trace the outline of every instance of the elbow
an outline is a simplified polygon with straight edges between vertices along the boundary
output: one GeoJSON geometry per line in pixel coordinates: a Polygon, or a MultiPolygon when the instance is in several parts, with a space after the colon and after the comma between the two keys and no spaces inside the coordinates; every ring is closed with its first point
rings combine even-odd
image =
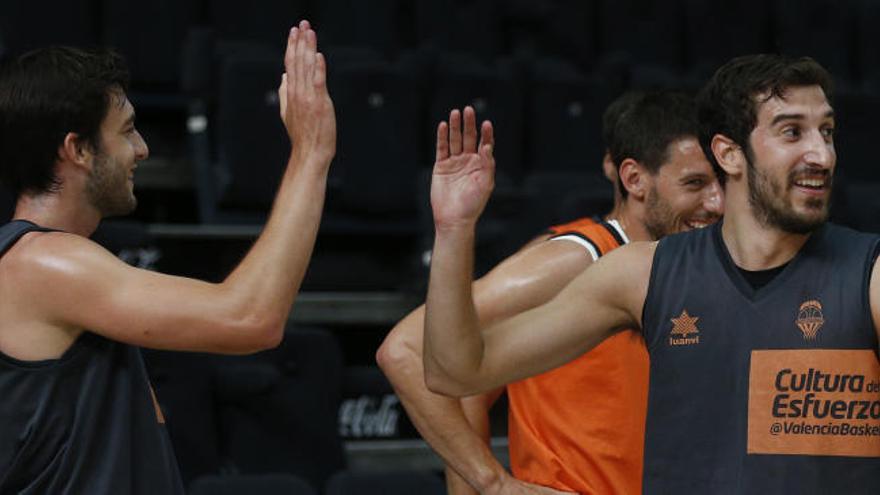
{"type": "Polygon", "coordinates": [[[450,397],[458,398],[473,394],[475,391],[470,389],[463,384],[453,379],[447,374],[436,368],[436,366],[426,365],[424,372],[424,380],[426,388],[433,393],[450,397]]]}
{"type": "Polygon", "coordinates": [[[238,343],[237,348],[232,351],[238,354],[249,354],[263,351],[273,349],[279,346],[283,340],[286,325],[286,321],[274,318],[257,315],[249,315],[240,319],[236,325],[236,332],[234,332],[242,338],[237,339],[238,343]]]}
{"type": "Polygon", "coordinates": [[[450,397],[463,397],[468,395],[464,389],[456,384],[454,381],[448,379],[443,373],[439,373],[431,370],[430,367],[425,367],[425,387],[433,393],[450,397]]]}
{"type": "Polygon", "coordinates": [[[392,382],[396,381],[398,376],[409,373],[416,367],[422,367],[420,356],[403,338],[393,332],[382,342],[375,355],[376,363],[383,372],[392,382]]]}
{"type": "Polygon", "coordinates": [[[259,350],[268,350],[276,348],[281,345],[283,340],[286,326],[285,322],[271,322],[258,329],[257,345],[260,347],[259,350]]]}

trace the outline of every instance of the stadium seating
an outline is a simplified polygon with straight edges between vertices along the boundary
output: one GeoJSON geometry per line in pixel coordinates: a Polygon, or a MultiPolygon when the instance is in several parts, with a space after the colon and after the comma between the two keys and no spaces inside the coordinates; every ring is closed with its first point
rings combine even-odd
{"type": "Polygon", "coordinates": [[[330,479],[326,486],[325,495],[349,495],[353,494],[364,495],[442,495],[446,493],[444,484],[439,477],[431,473],[407,471],[373,472],[366,473],[347,471],[335,473],[330,479]]]}

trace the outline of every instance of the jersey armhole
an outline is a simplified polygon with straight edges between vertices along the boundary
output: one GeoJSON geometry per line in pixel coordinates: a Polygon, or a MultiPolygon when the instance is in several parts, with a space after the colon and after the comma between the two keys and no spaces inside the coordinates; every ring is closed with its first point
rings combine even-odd
{"type": "Polygon", "coordinates": [[[655,281],[658,276],[659,266],[657,262],[659,255],[665,239],[661,239],[657,243],[652,257],[650,274],[645,299],[643,303],[640,326],[639,330],[642,335],[647,347],[649,351],[655,346],[654,335],[649,335],[647,330],[649,326],[647,323],[648,313],[650,307],[655,285],[655,281]]]}
{"type": "Polygon", "coordinates": [[[588,252],[591,257],[593,262],[597,261],[601,255],[601,252],[593,242],[585,236],[575,233],[566,233],[557,235],[548,239],[548,241],[568,241],[576,243],[584,248],[588,252]]]}

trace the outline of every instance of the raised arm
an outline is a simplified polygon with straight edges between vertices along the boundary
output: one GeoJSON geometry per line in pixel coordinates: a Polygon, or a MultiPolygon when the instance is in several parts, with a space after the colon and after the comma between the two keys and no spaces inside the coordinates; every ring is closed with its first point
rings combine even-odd
{"type": "Polygon", "coordinates": [[[638,327],[649,276],[654,244],[631,245],[612,252],[583,273],[549,302],[482,330],[472,291],[473,246],[476,222],[491,193],[494,169],[490,141],[481,143],[479,148],[467,146],[474,143],[454,127],[441,124],[438,129],[438,155],[432,180],[431,199],[436,231],[426,309],[424,344],[425,379],[429,389],[444,394],[462,396],[481,392],[558,366],[589,350],[619,328],[638,327]]]}
{"type": "Polygon", "coordinates": [[[29,312],[23,318],[39,319],[38,326],[62,327],[72,338],[85,329],[115,340],[155,348],[239,353],[254,351],[277,345],[309,261],[320,220],[328,170],[335,151],[336,131],[334,109],[326,88],[326,68],[323,56],[317,52],[316,34],[305,20],[289,34],[284,62],[286,71],[279,90],[285,127],[294,146],[269,218],[261,235],[239,266],[220,284],[158,274],[129,267],[89,240],[75,235],[62,233],[29,234],[8,253],[22,270],[3,280],[28,300],[29,312]]]}
{"type": "MultiPolygon", "coordinates": [[[[450,494],[459,495],[474,492],[455,479],[458,472],[478,493],[508,493],[513,482],[488,447],[488,409],[500,393],[500,390],[461,401],[430,392],[425,386],[422,356],[422,339],[425,307],[420,307],[399,323],[386,338],[377,354],[377,360],[394,387],[410,417],[422,435],[447,464],[447,484],[450,494]]],[[[538,242],[528,246],[507,259],[474,284],[474,297],[480,324],[485,325],[505,319],[548,300],[590,263],[591,259],[585,250],[573,242],[538,242]]],[[[473,114],[466,110],[465,121],[473,118],[473,114]]],[[[535,327],[535,331],[539,336],[542,330],[535,327]]]]}

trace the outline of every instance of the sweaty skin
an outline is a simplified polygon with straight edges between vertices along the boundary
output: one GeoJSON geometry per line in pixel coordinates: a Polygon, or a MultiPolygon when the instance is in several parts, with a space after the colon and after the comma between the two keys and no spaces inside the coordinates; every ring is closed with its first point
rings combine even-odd
{"type": "MultiPolygon", "coordinates": [[[[287,76],[279,89],[284,124],[294,145],[272,212],[263,232],[249,253],[225,280],[216,284],[132,268],[87,238],[100,222],[103,213],[88,188],[97,161],[95,152],[79,144],[75,134],[69,133],[60,148],[56,169],[62,185],[56,193],[20,196],[14,216],[63,232],[28,233],[0,261],[0,352],[21,360],[57,359],[86,330],[124,343],[151,348],[231,353],[247,353],[276,346],[280,341],[287,318],[310,257],[320,219],[328,170],[335,151],[335,115],[326,87],[326,68],[323,56],[316,51],[316,35],[306,20],[290,31],[284,63],[287,76]]],[[[111,105],[100,131],[105,153],[113,159],[100,165],[119,168],[109,172],[127,180],[111,180],[123,198],[131,195],[130,179],[137,161],[146,158],[148,150],[133,125],[133,109],[126,99],[123,105],[111,105]]]]}
{"type": "MultiPolygon", "coordinates": [[[[428,391],[424,383],[422,355],[424,307],[420,307],[397,325],[387,337],[377,353],[377,361],[394,386],[410,417],[422,435],[447,463],[446,477],[449,493],[459,495],[490,492],[492,486],[509,476],[488,449],[488,409],[503,390],[497,389],[480,396],[465,398],[459,402],[428,391]]],[[[630,239],[650,239],[645,223],[646,196],[658,189],[670,214],[657,223],[663,233],[685,229],[714,222],[721,212],[721,192],[714,174],[693,137],[678,139],[669,144],[668,161],[661,166],[658,173],[650,173],[635,160],[626,159],[621,168],[621,175],[630,195],[624,206],[618,204],[613,211],[613,218],[623,225],[630,239]]],[[[547,301],[593,261],[590,254],[581,246],[572,242],[545,242],[549,236],[540,236],[474,284],[474,295],[478,315],[483,326],[508,318],[547,301]]],[[[451,113],[449,126],[464,133],[460,140],[476,145],[476,123],[470,108],[464,110],[464,128],[457,122],[458,112],[451,113]]],[[[452,144],[444,142],[444,124],[440,124],[437,150],[449,149],[452,144]]],[[[557,479],[553,482],[563,488],[566,484],[557,479]]],[[[438,153],[438,160],[450,158],[438,153]]]]}

